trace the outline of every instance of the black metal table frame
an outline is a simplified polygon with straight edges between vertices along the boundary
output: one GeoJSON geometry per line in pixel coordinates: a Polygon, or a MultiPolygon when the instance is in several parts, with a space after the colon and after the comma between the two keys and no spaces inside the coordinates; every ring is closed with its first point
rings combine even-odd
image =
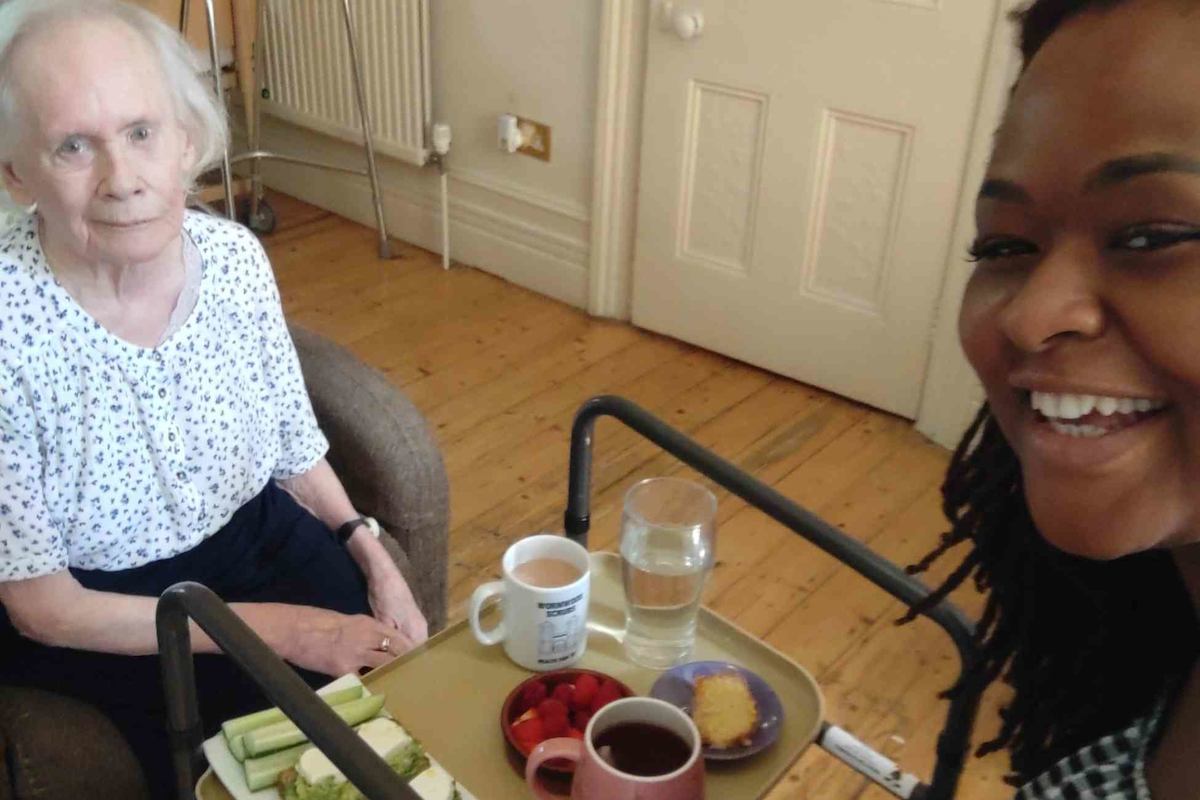
{"type": "MultiPolygon", "coordinates": [[[[262,688],[267,698],[287,715],[371,800],[419,800],[418,795],[397,776],[224,602],[201,584],[185,582],[166,589],[157,606],[157,630],[166,697],[169,733],[179,800],[194,798],[195,776],[202,762],[202,728],[197,704],[189,627],[189,617],[262,688]]],[[[862,544],[624,398],[601,395],[582,405],[573,421],[565,528],[567,536],[585,545],[590,524],[590,485],[595,420],[601,416],[611,416],[847,565],[911,608],[928,596],[928,588],[862,544]]],[[[920,793],[927,800],[948,800],[953,797],[963,765],[976,710],[968,692],[960,692],[951,698],[945,726],[939,737],[933,780],[920,793]]],[[[964,672],[975,656],[971,622],[951,604],[943,602],[923,612],[949,635],[956,646],[964,672]]]]}
{"type": "MultiPolygon", "coordinates": [[[[929,589],[887,559],[681,433],[627,399],[615,396],[598,396],[586,402],[577,413],[572,427],[567,511],[564,520],[566,535],[586,546],[590,524],[589,503],[595,420],[602,416],[612,417],[839,560],[912,609],[929,595],[929,589]]],[[[918,792],[926,800],[950,800],[954,795],[967,752],[976,709],[972,691],[959,691],[951,697],[945,725],[938,739],[936,762],[932,781],[918,792]]],[[[953,605],[944,601],[922,612],[945,631],[955,645],[963,675],[976,656],[972,623],[953,605]]]]}

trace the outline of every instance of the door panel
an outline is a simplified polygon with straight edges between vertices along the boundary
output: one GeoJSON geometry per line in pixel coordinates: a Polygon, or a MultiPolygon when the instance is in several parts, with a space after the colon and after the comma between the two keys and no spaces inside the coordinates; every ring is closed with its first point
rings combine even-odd
{"type": "Polygon", "coordinates": [[[910,417],[915,417],[991,27],[996,16],[994,0],[693,0],[673,7],[704,14],[701,35],[687,41],[653,21],[648,44],[633,313],[635,323],[910,417]]]}

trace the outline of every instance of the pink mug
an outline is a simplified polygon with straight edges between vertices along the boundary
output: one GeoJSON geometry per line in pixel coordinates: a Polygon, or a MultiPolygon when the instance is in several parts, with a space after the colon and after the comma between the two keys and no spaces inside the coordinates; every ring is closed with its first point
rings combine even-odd
{"type": "MultiPolygon", "coordinates": [[[[536,746],[526,762],[526,780],[537,800],[568,800],[563,796],[550,793],[543,785],[538,775],[539,767],[548,760],[561,758],[576,762],[569,800],[702,800],[704,796],[704,769],[699,732],[689,716],[674,706],[655,698],[631,697],[612,702],[600,709],[589,721],[582,740],[571,738],[550,739],[536,746]],[[678,736],[690,751],[681,765],[666,774],[642,776],[622,771],[599,755],[595,741],[618,726],[629,723],[639,723],[664,729],[678,736]]],[[[648,752],[643,746],[638,752],[648,752]]]]}

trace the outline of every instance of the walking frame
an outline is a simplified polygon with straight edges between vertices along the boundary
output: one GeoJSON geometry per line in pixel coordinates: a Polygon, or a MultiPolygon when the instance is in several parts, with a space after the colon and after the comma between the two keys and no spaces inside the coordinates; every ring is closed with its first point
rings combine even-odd
{"type": "MultiPolygon", "coordinates": [[[[375,800],[418,800],[416,795],[348,726],[344,724],[272,650],[213,593],[197,583],[179,583],[167,589],[158,602],[157,623],[172,756],[180,800],[194,797],[195,776],[201,765],[202,729],[197,705],[188,618],[192,619],[262,688],[269,701],[281,708],[366,796],[375,800]]],[[[566,536],[586,546],[589,525],[591,467],[595,420],[601,416],[611,416],[867,578],[910,608],[918,606],[929,594],[928,588],[867,547],[624,398],[603,395],[587,401],[576,414],[571,435],[567,509],[564,517],[566,536]]],[[[852,752],[832,746],[823,739],[833,726],[824,722],[818,744],[898,797],[914,800],[951,800],[954,796],[967,752],[976,710],[972,686],[960,686],[950,699],[946,722],[938,739],[933,777],[929,784],[920,783],[859,742],[852,752]]],[[[951,604],[943,601],[921,612],[945,631],[956,647],[965,677],[976,657],[972,624],[951,604]]]]}
{"type": "MultiPolygon", "coordinates": [[[[249,149],[232,157],[227,146],[223,156],[221,168],[226,214],[231,220],[237,217],[233,186],[233,165],[249,161],[251,186],[249,205],[248,225],[257,232],[268,233],[275,225],[274,213],[263,199],[261,160],[269,159],[355,175],[369,178],[378,233],[378,251],[381,259],[390,259],[392,254],[387,231],[377,166],[370,112],[366,99],[361,58],[350,0],[339,0],[349,49],[356,103],[360,118],[367,166],[362,170],[271,152],[261,148],[262,111],[261,107],[262,83],[259,76],[264,63],[265,44],[263,34],[269,0],[245,0],[255,3],[259,34],[254,37],[253,75],[238,78],[254,82],[248,123],[249,149]]],[[[224,108],[224,89],[222,81],[214,0],[204,0],[213,83],[219,101],[224,108]]],[[[186,33],[192,0],[181,0],[179,30],[186,33]]]]}

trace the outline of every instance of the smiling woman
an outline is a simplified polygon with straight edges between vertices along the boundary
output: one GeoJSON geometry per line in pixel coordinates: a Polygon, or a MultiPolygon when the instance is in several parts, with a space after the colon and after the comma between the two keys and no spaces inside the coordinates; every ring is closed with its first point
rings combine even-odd
{"type": "Polygon", "coordinates": [[[954,527],[921,568],[958,543],[969,543],[967,558],[935,598],[973,576],[990,597],[977,634],[983,655],[974,673],[983,685],[1005,675],[1016,691],[999,736],[983,750],[1009,746],[1022,800],[1065,797],[1182,800],[1195,797],[1200,781],[1200,681],[1196,664],[1200,649],[1200,243],[1200,4],[1183,0],[1038,0],[1020,16],[1025,64],[999,131],[977,205],[978,237],[969,254],[977,263],[960,314],[960,341],[985,387],[988,403],[956,452],[944,486],[945,508],[954,527]]]}

